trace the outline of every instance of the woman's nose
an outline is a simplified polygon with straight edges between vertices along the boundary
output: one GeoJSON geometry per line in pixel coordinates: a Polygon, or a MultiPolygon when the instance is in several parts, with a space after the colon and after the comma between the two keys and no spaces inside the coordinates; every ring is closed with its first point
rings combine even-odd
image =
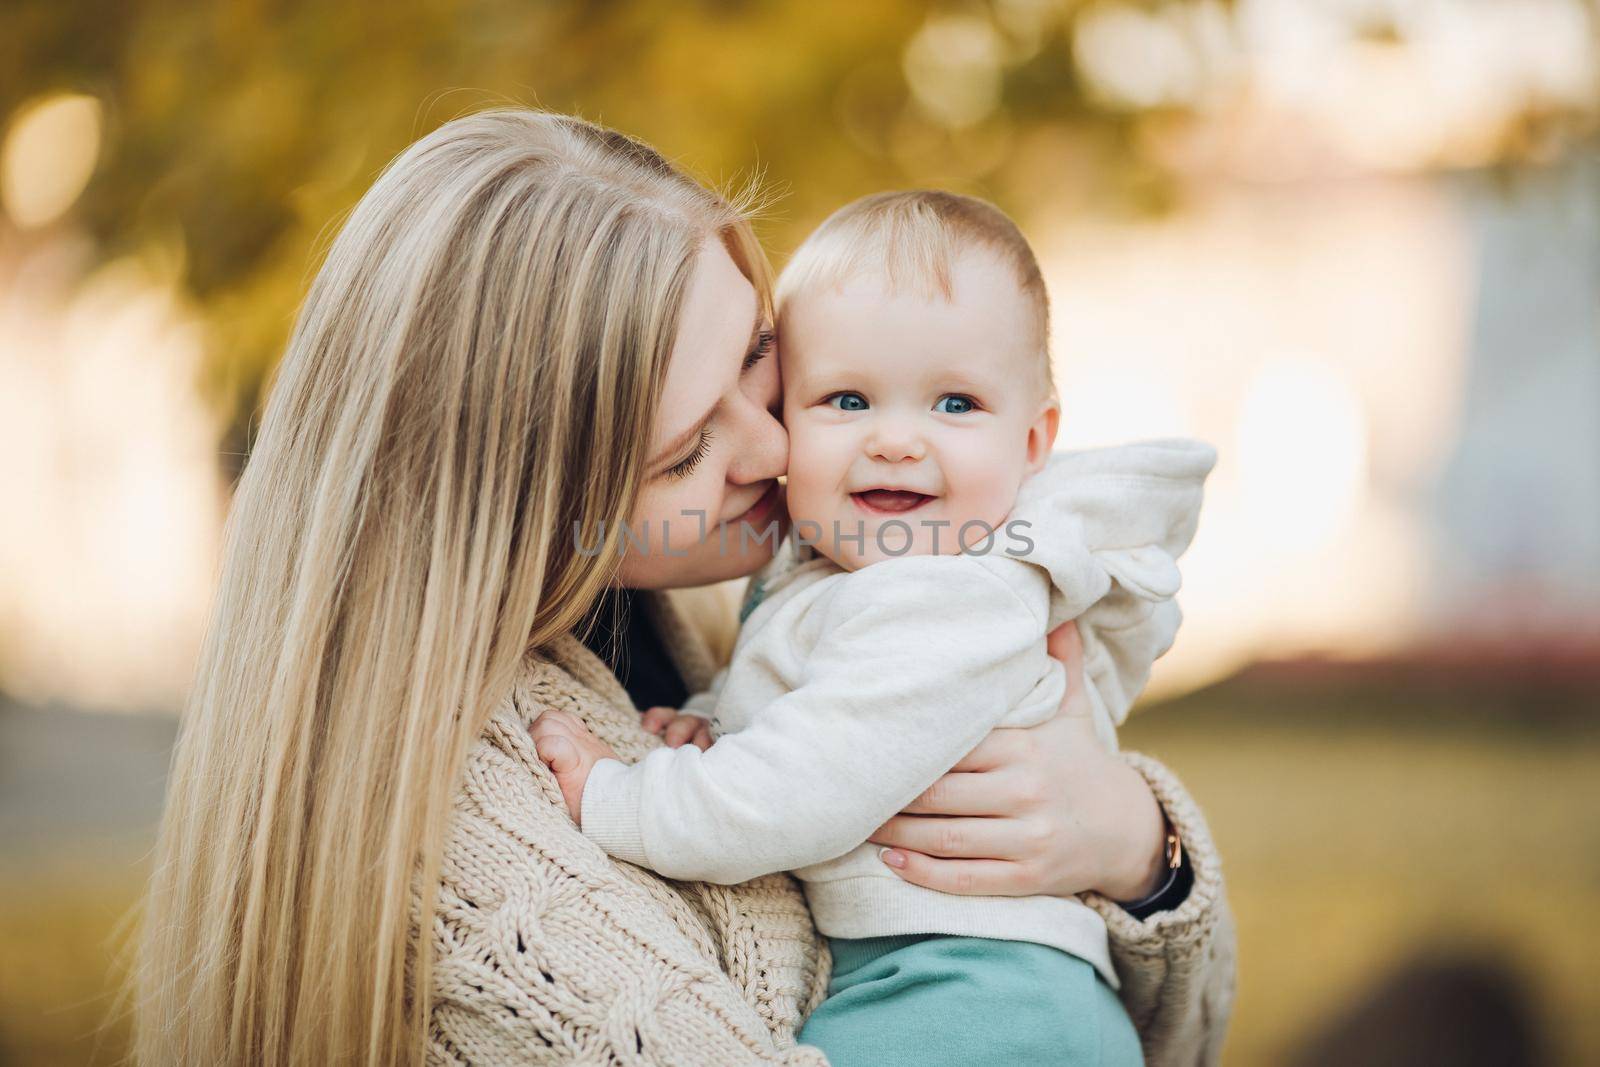
{"type": "Polygon", "coordinates": [[[776,413],[757,401],[747,398],[739,407],[732,450],[733,457],[728,470],[728,480],[736,484],[751,484],[781,476],[787,471],[788,441],[787,432],[776,413]]]}

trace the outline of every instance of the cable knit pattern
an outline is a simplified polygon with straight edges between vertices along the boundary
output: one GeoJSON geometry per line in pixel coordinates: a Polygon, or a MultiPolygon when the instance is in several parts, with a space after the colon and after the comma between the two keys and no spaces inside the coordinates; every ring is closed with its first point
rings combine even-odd
{"type": "Polygon", "coordinates": [[[1235,977],[1235,934],[1222,879],[1220,859],[1203,816],[1177,778],[1158,761],[1138,753],[1124,752],[1124,758],[1145,777],[1180,838],[1194,877],[1188,897],[1178,908],[1138,921],[1114,903],[1091,893],[1084,898],[1106,921],[1114,962],[1123,984],[1119,994],[1140,1036],[1148,1067],[1185,1067],[1218,1063],[1233,1001],[1235,977]]]}
{"type": "MultiPolygon", "coordinates": [[[[572,712],[630,763],[658,746],[612,673],[573,637],[530,657],[467,761],[454,804],[428,938],[434,960],[428,1063],[493,1067],[555,1063],[655,1065],[827,1064],[819,1050],[793,1044],[799,1024],[825,994],[830,962],[794,879],[778,873],[733,886],[675,882],[605,855],[569,819],[554,779],[535,752],[526,726],[548,707],[572,712]]],[[[1184,836],[1196,873],[1195,892],[1181,909],[1139,924],[1103,901],[1126,1001],[1153,1064],[1215,1062],[1229,1005],[1218,989],[1231,989],[1232,945],[1214,852],[1197,811],[1180,786],[1156,762],[1132,756],[1184,836]]],[[[714,664],[667,596],[652,597],[652,616],[691,690],[706,683],[714,664]]]]}

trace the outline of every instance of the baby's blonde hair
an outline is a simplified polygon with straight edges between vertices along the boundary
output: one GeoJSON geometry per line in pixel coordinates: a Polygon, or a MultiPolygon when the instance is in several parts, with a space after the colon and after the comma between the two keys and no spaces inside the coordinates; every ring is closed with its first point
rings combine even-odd
{"type": "Polygon", "coordinates": [[[835,287],[866,273],[880,274],[889,294],[911,292],[928,299],[953,299],[952,268],[964,252],[976,247],[986,249],[1012,271],[1032,316],[1031,343],[1036,352],[1042,391],[1048,395],[1054,391],[1049,350],[1049,300],[1034,252],[1015,223],[996,206],[982,199],[944,191],[922,189],[879,193],[860,198],[833,212],[796,250],[777,281],[776,302],[780,317],[787,302],[819,287],[835,287]]]}

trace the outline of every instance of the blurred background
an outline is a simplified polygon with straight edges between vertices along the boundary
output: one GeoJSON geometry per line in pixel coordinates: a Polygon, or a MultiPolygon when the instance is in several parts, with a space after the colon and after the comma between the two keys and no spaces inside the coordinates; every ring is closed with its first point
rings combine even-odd
{"type": "Polygon", "coordinates": [[[177,717],[215,575],[219,530],[269,375],[323,241],[387,160],[413,139],[463,111],[509,102],[575,111],[645,138],[709,182],[760,173],[784,194],[760,227],[776,263],[842,201],[890,186],[935,185],[992,197],[1033,239],[1051,286],[1067,447],[1175,433],[1203,437],[1221,450],[1198,537],[1184,564],[1186,625],[1126,738],[1176,767],[1205,806],[1225,857],[1240,929],[1241,977],[1228,1063],[1600,1063],[1600,497],[1600,11],[1582,0],[993,0],[989,3],[479,0],[387,3],[6,0],[0,32],[0,1065],[115,1062],[127,1033],[113,1009],[127,918],[143,880],[177,717]]]}

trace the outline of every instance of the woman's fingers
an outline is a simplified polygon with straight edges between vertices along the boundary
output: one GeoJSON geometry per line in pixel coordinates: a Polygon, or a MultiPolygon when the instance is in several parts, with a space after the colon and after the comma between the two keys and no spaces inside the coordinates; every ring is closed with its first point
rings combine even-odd
{"type": "Polygon", "coordinates": [[[1088,720],[1092,718],[1093,710],[1085,686],[1083,668],[1083,643],[1076,620],[1070,620],[1058,627],[1047,636],[1047,650],[1052,657],[1062,662],[1066,670],[1067,686],[1060,708],[1060,713],[1079,719],[1088,720]]]}
{"type": "Polygon", "coordinates": [[[1021,729],[1001,727],[991,730],[982,741],[953,767],[951,771],[964,772],[984,772],[1015,762],[1019,754],[1019,748],[1025,741],[1021,729]]]}
{"type": "Polygon", "coordinates": [[[910,816],[900,815],[890,819],[868,839],[875,844],[913,851],[940,858],[980,858],[1010,860],[1030,858],[1036,850],[1040,831],[1026,820],[995,817],[979,818],[910,816]]]}
{"type": "Polygon", "coordinates": [[[903,809],[902,815],[955,815],[964,816],[1009,815],[1018,810],[1018,803],[1003,774],[953,771],[944,775],[903,809]]]}
{"type": "Polygon", "coordinates": [[[1002,860],[976,859],[944,859],[931,857],[918,852],[899,849],[889,849],[882,852],[879,857],[894,873],[905,881],[939,891],[963,895],[999,895],[1008,896],[1031,895],[1038,891],[1031,886],[1035,881],[1021,864],[1002,860]]]}
{"type": "Polygon", "coordinates": [[[714,740],[710,732],[709,723],[702,722],[690,741],[703,751],[710,748],[714,740]]]}

